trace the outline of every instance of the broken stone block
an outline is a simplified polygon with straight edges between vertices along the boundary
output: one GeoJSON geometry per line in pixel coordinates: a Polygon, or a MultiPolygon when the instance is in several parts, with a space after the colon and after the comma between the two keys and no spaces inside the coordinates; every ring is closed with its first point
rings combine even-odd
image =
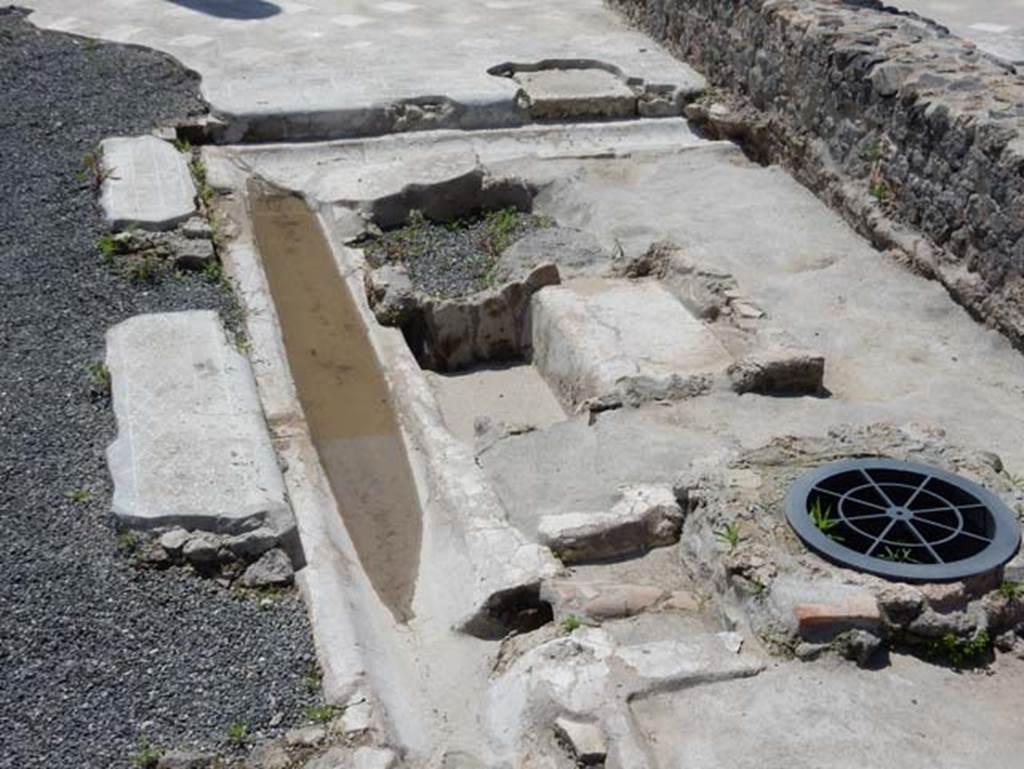
{"type": "Polygon", "coordinates": [[[230,344],[216,311],[192,311],[135,316],[108,331],[106,362],[111,374],[113,406],[118,426],[118,435],[106,452],[114,485],[113,512],[124,524],[139,528],[165,528],[173,526],[234,534],[262,524],[284,535],[295,527],[285,496],[284,484],[267,428],[248,360],[230,344]]]}
{"type": "Polygon", "coordinates": [[[659,283],[622,280],[581,279],[561,286],[549,287],[537,293],[531,304],[533,362],[558,396],[571,407],[584,401],[626,391],[669,394],[694,392],[685,384],[723,371],[733,360],[714,335],[659,283]]]}
{"type": "Polygon", "coordinates": [[[563,279],[585,276],[596,276],[607,270],[611,263],[612,256],[593,235],[582,230],[565,227],[551,227],[533,231],[518,240],[502,252],[494,267],[494,274],[500,281],[521,280],[531,273],[537,266],[548,263],[556,265],[563,279]]]}
{"type": "Polygon", "coordinates": [[[227,538],[224,542],[225,547],[236,557],[246,560],[253,560],[275,546],[279,540],[276,533],[267,527],[259,527],[257,529],[227,538]]]}
{"type": "Polygon", "coordinates": [[[418,302],[412,283],[404,266],[387,264],[367,272],[364,278],[368,301],[378,322],[385,326],[400,327],[413,318],[418,308],[418,302]]]}
{"type": "Polygon", "coordinates": [[[542,517],[538,525],[538,535],[542,544],[546,545],[565,562],[569,562],[618,556],[678,542],[684,515],[670,487],[658,486],[637,486],[624,489],[620,499],[609,512],[553,514],[542,517]]]}
{"type": "Polygon", "coordinates": [[[108,138],[101,142],[102,156],[101,162],[105,175],[101,190],[101,202],[108,225],[115,230],[133,227],[151,230],[163,230],[170,229],[196,212],[196,189],[184,156],[171,144],[152,136],[108,138]]]}
{"type": "Polygon", "coordinates": [[[630,117],[637,114],[637,94],[616,75],[603,69],[591,67],[567,69],[542,69],[530,72],[516,72],[514,78],[523,88],[531,116],[536,119],[561,119],[573,117],[630,117]]]}
{"type": "Polygon", "coordinates": [[[220,537],[208,532],[197,532],[189,536],[181,550],[184,560],[197,566],[208,566],[218,562],[222,541],[220,537]]]}
{"type": "Polygon", "coordinates": [[[814,643],[828,643],[842,633],[855,629],[879,633],[881,618],[876,598],[866,589],[821,579],[805,581],[795,577],[780,577],[772,586],[769,603],[779,614],[783,622],[794,622],[797,634],[804,640],[814,643]]]}
{"type": "Polygon", "coordinates": [[[556,719],[554,727],[556,735],[566,744],[579,764],[588,765],[602,763],[607,755],[607,745],[604,733],[598,725],[562,717],[556,719]]]}
{"type": "Polygon", "coordinates": [[[240,580],[242,585],[249,588],[258,588],[288,585],[292,583],[294,576],[294,570],[288,557],[279,547],[268,551],[246,569],[240,580]]]}
{"type": "Polygon", "coordinates": [[[804,394],[818,394],[822,392],[825,361],[823,356],[815,353],[776,348],[757,352],[731,365],[726,371],[733,390],[738,393],[781,394],[791,395],[804,394]]]}
{"type": "Polygon", "coordinates": [[[394,769],[397,765],[397,756],[391,749],[379,747],[364,746],[356,749],[354,753],[352,765],[353,769],[394,769]]]}
{"type": "Polygon", "coordinates": [[[189,532],[181,528],[175,528],[161,535],[159,542],[160,546],[173,558],[180,556],[183,548],[191,536],[189,532]]]}
{"type": "Polygon", "coordinates": [[[669,597],[661,588],[646,585],[597,582],[576,582],[569,580],[551,580],[541,587],[541,599],[551,603],[556,619],[571,616],[585,617],[597,620],[631,616],[657,607],[661,601],[669,597]]]}
{"type": "Polygon", "coordinates": [[[314,747],[324,742],[327,737],[327,731],[325,727],[318,725],[308,725],[292,729],[285,733],[284,738],[285,744],[291,747],[314,747]]]}

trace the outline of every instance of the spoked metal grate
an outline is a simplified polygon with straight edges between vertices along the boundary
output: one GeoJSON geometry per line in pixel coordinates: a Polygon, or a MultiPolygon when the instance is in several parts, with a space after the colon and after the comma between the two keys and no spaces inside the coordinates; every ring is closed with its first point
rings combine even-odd
{"type": "Polygon", "coordinates": [[[920,464],[882,459],[857,459],[826,465],[799,477],[787,496],[784,510],[791,526],[808,546],[839,564],[890,578],[919,581],[956,579],[994,569],[1013,557],[1020,545],[1021,531],[1015,515],[993,494],[960,476],[920,464]]]}

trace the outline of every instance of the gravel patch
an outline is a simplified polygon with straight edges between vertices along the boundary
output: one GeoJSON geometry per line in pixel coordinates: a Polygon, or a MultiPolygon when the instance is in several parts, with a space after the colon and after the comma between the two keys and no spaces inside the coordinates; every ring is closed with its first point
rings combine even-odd
{"type": "Polygon", "coordinates": [[[406,226],[385,232],[380,236],[363,244],[367,260],[374,267],[387,263],[403,263],[415,288],[430,295],[446,297],[464,296],[495,286],[494,266],[502,251],[530,232],[554,225],[547,218],[508,208],[469,218],[459,219],[444,223],[431,222],[415,214],[406,226]]]}
{"type": "Polygon", "coordinates": [[[16,9],[0,9],[0,158],[0,425],[0,767],[127,767],[141,731],[164,747],[223,747],[232,722],[246,722],[250,732],[276,733],[302,720],[304,708],[318,699],[304,681],[315,656],[301,600],[289,592],[269,608],[178,570],[138,571],[117,547],[110,507],[112,490],[103,454],[116,428],[108,400],[90,397],[87,365],[103,356],[103,334],[109,326],[137,313],[199,308],[232,309],[230,300],[217,284],[199,275],[169,277],[140,285],[103,262],[96,244],[103,231],[101,213],[89,184],[79,179],[83,158],[103,137],[146,133],[157,122],[201,111],[196,79],[164,55],[35,30],[16,9]]]}

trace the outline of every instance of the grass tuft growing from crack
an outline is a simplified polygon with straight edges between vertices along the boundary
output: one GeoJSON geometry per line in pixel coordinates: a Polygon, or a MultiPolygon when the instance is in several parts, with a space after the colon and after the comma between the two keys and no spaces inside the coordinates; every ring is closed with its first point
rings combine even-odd
{"type": "Polygon", "coordinates": [[[727,524],[715,532],[715,537],[718,542],[726,546],[729,551],[733,550],[742,540],[739,524],[735,521],[727,524]]]}

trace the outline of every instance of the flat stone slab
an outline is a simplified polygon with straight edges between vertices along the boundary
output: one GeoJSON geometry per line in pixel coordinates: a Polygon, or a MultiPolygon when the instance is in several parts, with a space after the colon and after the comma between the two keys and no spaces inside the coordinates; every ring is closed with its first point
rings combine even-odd
{"type": "Polygon", "coordinates": [[[651,390],[672,389],[674,384],[716,373],[726,368],[731,362],[729,354],[707,328],[697,319],[665,288],[653,281],[635,282],[624,280],[583,279],[571,283],[544,288],[533,297],[531,306],[533,361],[552,388],[571,405],[636,386],[651,390]]]}
{"type": "Polygon", "coordinates": [[[280,534],[295,527],[285,497],[283,480],[264,420],[249,362],[230,345],[215,311],[192,311],[134,316],[107,331],[107,365],[111,373],[113,405],[118,426],[118,436],[106,453],[115,488],[112,512],[128,526],[149,529],[174,526],[235,534],[264,524],[280,534]]]}
{"type": "Polygon", "coordinates": [[[578,69],[546,69],[516,73],[514,78],[522,87],[529,101],[530,116],[539,119],[552,119],[574,117],[627,117],[637,114],[637,94],[617,76],[601,68],[582,68],[578,69]]]}
{"type": "Polygon", "coordinates": [[[163,230],[170,229],[196,212],[196,189],[185,158],[172,144],[152,136],[107,138],[101,142],[103,167],[108,176],[102,183],[101,202],[106,220],[112,229],[119,230],[135,227],[151,230],[163,230]]]}

